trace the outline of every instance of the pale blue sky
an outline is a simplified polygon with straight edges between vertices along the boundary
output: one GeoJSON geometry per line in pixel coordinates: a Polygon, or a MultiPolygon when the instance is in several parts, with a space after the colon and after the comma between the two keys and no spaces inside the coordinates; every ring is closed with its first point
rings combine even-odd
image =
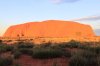
{"type": "Polygon", "coordinates": [[[13,25],[27,22],[34,21],[40,21],[53,19],[56,20],[75,20],[80,22],[81,23],[89,24],[90,25],[95,29],[100,29],[100,0],[0,0],[0,35],[2,35],[7,28],[11,25],[13,25]],[[95,17],[90,17],[92,16],[97,16],[95,17]],[[72,2],[72,1],[76,1],[77,2],[72,2]],[[82,20],[79,19],[84,19],[82,20]],[[87,18],[89,19],[86,19],[87,18]]]}

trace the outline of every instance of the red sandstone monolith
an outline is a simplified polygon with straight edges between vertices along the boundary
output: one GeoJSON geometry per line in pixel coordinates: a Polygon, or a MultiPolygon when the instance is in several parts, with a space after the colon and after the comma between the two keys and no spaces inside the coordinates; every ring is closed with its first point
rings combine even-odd
{"type": "Polygon", "coordinates": [[[46,20],[48,21],[38,22],[31,22],[23,24],[16,25],[12,26],[9,27],[3,36],[6,37],[16,37],[20,36],[29,37],[55,37],[56,38],[61,37],[59,38],[64,37],[91,37],[95,36],[95,35],[91,27],[91,26],[83,24],[77,23],[78,22],[68,21],[54,20],[46,20]]]}

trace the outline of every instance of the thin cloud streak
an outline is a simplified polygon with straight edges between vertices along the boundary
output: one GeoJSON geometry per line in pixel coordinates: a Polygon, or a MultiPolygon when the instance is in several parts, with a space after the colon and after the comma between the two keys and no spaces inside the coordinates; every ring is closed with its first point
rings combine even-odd
{"type": "Polygon", "coordinates": [[[56,4],[65,3],[71,3],[76,2],[81,0],[50,0],[51,2],[56,4]]]}
{"type": "Polygon", "coordinates": [[[100,20],[100,16],[88,16],[90,17],[85,17],[76,19],[72,19],[72,21],[96,21],[100,20]]]}

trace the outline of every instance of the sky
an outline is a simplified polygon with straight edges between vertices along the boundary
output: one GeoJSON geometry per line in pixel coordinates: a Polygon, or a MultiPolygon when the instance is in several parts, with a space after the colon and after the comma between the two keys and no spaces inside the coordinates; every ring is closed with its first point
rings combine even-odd
{"type": "Polygon", "coordinates": [[[0,0],[0,36],[6,31],[9,26],[23,23],[30,22],[38,21],[51,20],[70,20],[85,24],[88,24],[92,26],[92,28],[96,30],[96,29],[100,29],[100,0],[0,0]]]}

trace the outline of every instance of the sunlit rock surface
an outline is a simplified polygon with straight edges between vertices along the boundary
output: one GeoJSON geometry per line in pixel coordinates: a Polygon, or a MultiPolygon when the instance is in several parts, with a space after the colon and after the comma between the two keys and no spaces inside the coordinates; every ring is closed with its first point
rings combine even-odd
{"type": "Polygon", "coordinates": [[[4,34],[3,37],[16,37],[20,36],[27,37],[41,37],[46,38],[50,37],[55,38],[59,38],[74,37],[91,37],[95,36],[95,35],[91,27],[91,26],[83,24],[78,23],[76,22],[68,21],[54,20],[46,20],[48,21],[36,22],[30,22],[22,24],[10,26],[4,34]]]}

